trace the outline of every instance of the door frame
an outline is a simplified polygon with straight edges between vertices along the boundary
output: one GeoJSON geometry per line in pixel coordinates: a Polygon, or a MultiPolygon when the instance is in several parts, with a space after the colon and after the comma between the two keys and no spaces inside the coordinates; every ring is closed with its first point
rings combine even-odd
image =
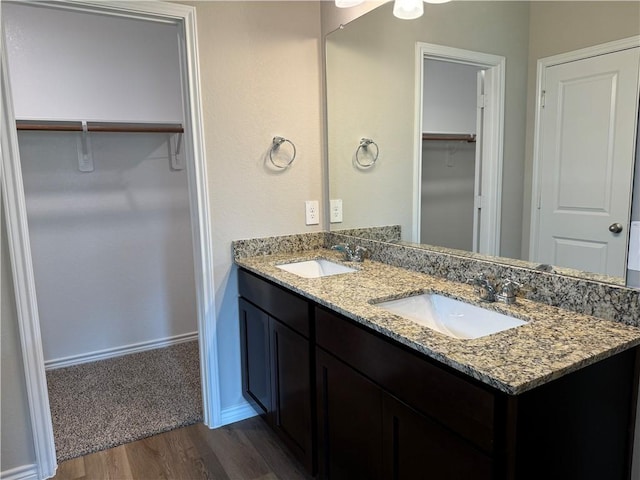
{"type": "MultiPolygon", "coordinates": [[[[38,6],[113,15],[122,17],[177,24],[181,29],[180,41],[185,119],[184,141],[193,245],[200,365],[204,423],[211,428],[222,425],[221,418],[216,323],[212,238],[213,225],[210,213],[206,163],[195,7],[162,2],[92,1],[67,0],[63,2],[39,2],[38,6]]],[[[9,253],[12,267],[27,393],[38,473],[40,479],[54,476],[57,467],[39,324],[38,309],[28,230],[25,200],[18,147],[17,131],[9,125],[15,125],[3,43],[2,65],[2,163],[0,167],[7,226],[9,253]]]]}
{"type": "MultiPolygon", "coordinates": [[[[538,232],[540,221],[540,212],[539,208],[541,192],[541,169],[542,165],[541,156],[541,133],[543,86],[546,79],[546,68],[562,64],[617,52],[640,46],[640,35],[634,36],[585,48],[538,59],[537,64],[536,80],[534,134],[532,174],[532,186],[531,217],[529,241],[529,259],[534,259],[538,250],[538,232]]],[[[633,185],[634,171],[630,180],[633,185]]],[[[638,134],[638,127],[636,123],[636,137],[638,134]]]]}
{"type": "Polygon", "coordinates": [[[421,212],[422,148],[423,89],[424,81],[424,60],[429,59],[459,63],[481,67],[491,71],[494,81],[485,86],[485,119],[482,135],[482,145],[483,171],[482,179],[483,193],[480,206],[476,198],[473,208],[482,207],[482,219],[480,229],[480,237],[486,239],[486,250],[480,253],[498,256],[500,248],[503,156],[504,142],[505,73],[506,57],[417,41],[415,53],[415,94],[416,102],[413,187],[412,240],[418,242],[420,235],[421,212]]]}

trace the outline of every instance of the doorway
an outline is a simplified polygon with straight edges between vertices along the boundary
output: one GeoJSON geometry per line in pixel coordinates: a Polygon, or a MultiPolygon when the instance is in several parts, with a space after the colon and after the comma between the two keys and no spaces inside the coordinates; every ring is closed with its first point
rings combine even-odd
{"type": "MultiPolygon", "coordinates": [[[[148,5],[142,4],[115,7],[96,5],[92,6],[57,3],[51,5],[42,3],[37,8],[44,6],[125,17],[176,25],[181,35],[180,45],[182,64],[180,74],[185,106],[183,147],[189,193],[188,200],[193,248],[197,321],[205,424],[213,426],[219,423],[219,411],[217,397],[217,374],[215,348],[215,313],[212,308],[213,277],[210,247],[210,223],[207,204],[206,175],[203,153],[202,118],[198,92],[197,57],[197,46],[194,39],[195,23],[193,8],[154,2],[148,5]]],[[[10,253],[14,265],[14,282],[16,286],[16,302],[19,306],[19,321],[27,385],[27,393],[31,415],[37,459],[41,478],[51,476],[55,470],[55,453],[52,440],[43,359],[30,249],[26,227],[26,213],[15,130],[3,129],[3,188],[5,192],[10,253]]],[[[3,51],[3,116],[10,120],[4,124],[14,125],[3,51]]]]}
{"type": "Polygon", "coordinates": [[[418,108],[416,120],[416,141],[414,167],[414,202],[413,241],[492,255],[499,255],[502,167],[502,148],[504,105],[504,57],[419,42],[416,46],[416,95],[418,108]]]}
{"type": "Polygon", "coordinates": [[[475,207],[475,199],[480,197],[481,156],[477,150],[477,135],[481,128],[482,114],[477,102],[478,94],[484,91],[484,67],[426,58],[424,62],[422,171],[421,220],[420,243],[468,251],[478,252],[481,207],[475,207]],[[446,228],[433,227],[446,224],[446,228]]]}

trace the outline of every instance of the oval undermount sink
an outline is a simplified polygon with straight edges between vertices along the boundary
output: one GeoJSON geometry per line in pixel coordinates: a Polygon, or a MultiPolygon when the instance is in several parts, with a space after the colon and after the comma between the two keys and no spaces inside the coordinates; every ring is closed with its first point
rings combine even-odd
{"type": "Polygon", "coordinates": [[[356,269],[324,259],[314,259],[316,260],[301,261],[278,265],[276,267],[304,278],[318,278],[333,275],[356,272],[356,269]]]}
{"type": "Polygon", "coordinates": [[[523,325],[528,322],[451,298],[446,296],[433,293],[426,293],[404,298],[377,303],[375,305],[397,315],[454,338],[463,339],[471,339],[478,338],[523,325]]]}

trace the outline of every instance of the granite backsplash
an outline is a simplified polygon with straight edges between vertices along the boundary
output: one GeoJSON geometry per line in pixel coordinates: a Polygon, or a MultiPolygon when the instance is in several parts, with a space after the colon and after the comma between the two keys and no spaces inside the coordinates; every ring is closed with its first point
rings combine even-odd
{"type": "Polygon", "coordinates": [[[528,299],[603,319],[610,320],[638,327],[640,323],[640,290],[605,283],[589,279],[584,279],[553,273],[539,271],[529,268],[499,263],[477,258],[472,255],[462,255],[398,243],[400,231],[398,227],[378,227],[340,232],[322,232],[233,241],[233,256],[237,258],[328,248],[339,243],[356,243],[367,248],[371,260],[462,283],[482,273],[497,279],[511,279],[525,285],[520,294],[528,299]]]}

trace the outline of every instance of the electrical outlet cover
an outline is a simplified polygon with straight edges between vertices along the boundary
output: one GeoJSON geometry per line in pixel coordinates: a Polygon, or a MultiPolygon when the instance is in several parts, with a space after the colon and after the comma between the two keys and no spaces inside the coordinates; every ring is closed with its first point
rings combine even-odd
{"type": "Polygon", "coordinates": [[[319,203],[317,200],[305,201],[305,213],[306,225],[315,225],[319,224],[319,203]]]}
{"type": "Polygon", "coordinates": [[[342,206],[342,199],[330,199],[330,223],[339,223],[343,221],[342,206]]]}

